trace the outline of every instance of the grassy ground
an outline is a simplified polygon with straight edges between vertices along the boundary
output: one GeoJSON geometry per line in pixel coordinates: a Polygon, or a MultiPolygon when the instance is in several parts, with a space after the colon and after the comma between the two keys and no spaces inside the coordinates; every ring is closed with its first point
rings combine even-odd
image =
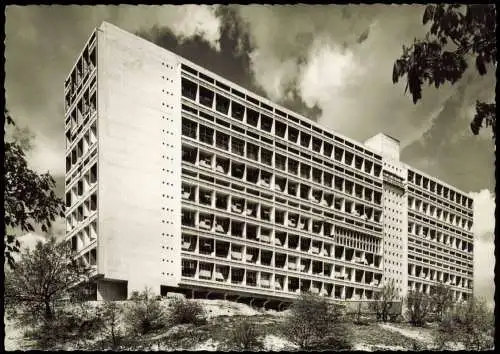
{"type": "MultiPolygon", "coordinates": [[[[222,345],[235,326],[244,319],[256,324],[264,340],[266,350],[294,350],[294,345],[284,339],[280,329],[280,325],[286,315],[274,312],[261,313],[245,305],[228,303],[220,301],[204,303],[203,303],[208,316],[207,323],[199,326],[189,325],[179,325],[140,337],[133,338],[135,346],[127,348],[134,350],[160,350],[164,351],[181,350],[204,350],[211,351],[224,349],[222,345]]],[[[417,329],[413,328],[407,324],[384,324],[371,322],[365,325],[348,324],[352,327],[354,342],[354,350],[411,350],[429,348],[429,338],[432,338],[433,328],[417,329]]],[[[30,340],[22,337],[23,329],[15,328],[10,321],[6,326],[6,332],[5,345],[8,350],[23,350],[30,349],[30,340]]],[[[83,343],[83,348],[74,343],[66,343],[59,349],[94,349],[98,350],[102,348],[99,340],[83,343]]]]}

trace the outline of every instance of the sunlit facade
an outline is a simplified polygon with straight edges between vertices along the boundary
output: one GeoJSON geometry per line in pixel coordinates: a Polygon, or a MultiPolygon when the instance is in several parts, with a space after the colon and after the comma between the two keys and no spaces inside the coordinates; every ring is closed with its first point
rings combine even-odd
{"type": "Polygon", "coordinates": [[[66,166],[67,238],[84,262],[94,267],[98,298],[122,298],[147,286],[159,293],[178,291],[197,296],[246,297],[266,303],[288,301],[306,290],[336,300],[370,300],[385,281],[393,279],[402,296],[411,288],[429,292],[439,280],[452,285],[457,297],[462,299],[472,292],[472,201],[464,193],[399,162],[399,142],[381,133],[363,144],[338,134],[245,89],[179,56],[104,22],[91,36],[65,83],[67,155],[66,166]]]}

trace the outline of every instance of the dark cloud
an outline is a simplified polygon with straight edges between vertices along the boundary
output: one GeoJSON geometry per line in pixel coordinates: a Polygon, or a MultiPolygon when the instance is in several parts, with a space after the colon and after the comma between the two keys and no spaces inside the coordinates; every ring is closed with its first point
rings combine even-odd
{"type": "Polygon", "coordinates": [[[494,191],[496,182],[494,172],[494,141],[490,138],[491,132],[487,129],[481,132],[481,136],[473,136],[469,126],[472,116],[476,99],[488,100],[489,90],[484,90],[484,87],[493,86],[496,80],[493,75],[480,79],[475,72],[470,72],[457,83],[455,93],[445,103],[443,109],[434,120],[432,124],[419,140],[402,150],[401,156],[404,161],[465,191],[478,191],[484,188],[494,191]],[[481,83],[481,79],[486,81],[481,83]]]}

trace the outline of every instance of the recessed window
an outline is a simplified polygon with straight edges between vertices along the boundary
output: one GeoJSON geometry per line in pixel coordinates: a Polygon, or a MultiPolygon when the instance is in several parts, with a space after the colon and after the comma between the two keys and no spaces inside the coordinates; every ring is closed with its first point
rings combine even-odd
{"type": "Polygon", "coordinates": [[[185,136],[195,139],[197,138],[197,123],[183,117],[182,122],[182,135],[185,136]]]}
{"type": "Polygon", "coordinates": [[[182,96],[192,100],[196,100],[197,90],[197,84],[191,81],[184,78],[182,78],[181,84],[182,96]]]}
{"type": "Polygon", "coordinates": [[[213,107],[214,92],[202,86],[199,89],[199,103],[206,107],[211,108],[213,107]]]}
{"type": "Polygon", "coordinates": [[[220,113],[227,115],[229,111],[229,106],[230,102],[228,98],[224,96],[217,94],[216,97],[216,110],[220,113]]]}
{"type": "Polygon", "coordinates": [[[233,101],[231,105],[231,114],[232,118],[242,121],[243,120],[245,108],[240,104],[236,102],[233,101]]]}

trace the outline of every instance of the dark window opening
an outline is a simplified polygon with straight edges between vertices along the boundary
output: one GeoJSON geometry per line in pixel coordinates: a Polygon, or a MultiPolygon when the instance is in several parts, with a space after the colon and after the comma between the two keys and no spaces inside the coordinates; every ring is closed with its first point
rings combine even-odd
{"type": "Polygon", "coordinates": [[[227,97],[217,94],[216,97],[216,110],[220,113],[227,115],[229,111],[229,107],[230,101],[227,97]]]}
{"type": "Polygon", "coordinates": [[[197,123],[192,121],[185,118],[182,118],[182,135],[185,136],[195,139],[197,138],[197,123]]]}
{"type": "Polygon", "coordinates": [[[287,125],[279,121],[276,121],[275,124],[275,134],[279,137],[284,139],[285,137],[287,125]]]}
{"type": "Polygon", "coordinates": [[[184,78],[182,78],[181,85],[182,96],[192,100],[196,100],[197,90],[197,84],[191,81],[184,78]]]}
{"type": "Polygon", "coordinates": [[[232,118],[242,121],[243,120],[245,108],[240,104],[236,102],[233,101],[231,107],[231,112],[232,118]]]}
{"type": "Polygon", "coordinates": [[[199,90],[199,103],[206,107],[211,108],[213,107],[214,92],[200,85],[199,90]]]}
{"type": "Polygon", "coordinates": [[[247,124],[256,127],[258,126],[259,117],[259,113],[253,110],[248,108],[247,111],[247,115],[246,120],[247,118],[247,124]]]}

